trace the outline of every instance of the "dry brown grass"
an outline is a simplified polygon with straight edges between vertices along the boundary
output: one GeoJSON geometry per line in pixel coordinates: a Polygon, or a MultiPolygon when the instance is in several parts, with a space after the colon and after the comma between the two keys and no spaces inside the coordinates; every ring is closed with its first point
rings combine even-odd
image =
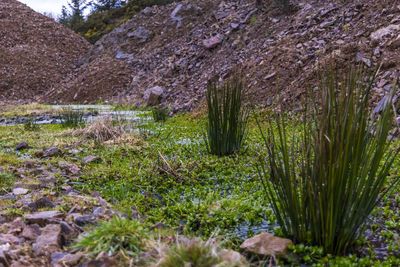
{"type": "Polygon", "coordinates": [[[86,127],[82,129],[75,130],[72,134],[75,136],[80,136],[87,140],[91,140],[97,143],[103,143],[107,141],[119,139],[117,138],[121,137],[125,133],[124,129],[120,126],[114,126],[111,118],[107,118],[102,120],[97,120],[86,127]]]}

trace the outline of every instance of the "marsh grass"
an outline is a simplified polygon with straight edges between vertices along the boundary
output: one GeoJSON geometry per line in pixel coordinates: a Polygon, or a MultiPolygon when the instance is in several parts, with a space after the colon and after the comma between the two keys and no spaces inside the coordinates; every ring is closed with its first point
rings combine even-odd
{"type": "MultiPolygon", "coordinates": [[[[388,103],[376,121],[370,119],[369,99],[376,74],[367,74],[363,69],[354,69],[343,75],[332,70],[323,72],[319,92],[309,94],[308,99],[313,105],[306,105],[299,132],[289,132],[288,127],[288,119],[282,115],[278,115],[270,121],[265,134],[262,132],[267,149],[266,163],[260,163],[258,169],[266,194],[284,234],[298,242],[322,246],[326,253],[343,254],[348,251],[360,235],[361,227],[379,201],[393,185],[385,182],[398,151],[391,151],[388,139],[393,120],[393,113],[390,106],[393,96],[393,92],[388,99],[388,103]]],[[[398,176],[392,183],[399,182],[398,176]]]]}
{"type": "Polygon", "coordinates": [[[207,99],[208,115],[207,132],[205,140],[210,153],[215,155],[222,156],[230,155],[240,150],[245,139],[249,114],[249,110],[243,106],[243,98],[245,87],[243,77],[240,73],[235,73],[232,78],[225,82],[222,86],[218,86],[217,81],[210,81],[207,88],[207,99]]]}
{"type": "Polygon", "coordinates": [[[152,110],[152,116],[154,121],[157,122],[162,122],[162,123],[166,121],[168,117],[169,110],[167,108],[158,106],[159,107],[154,107],[152,110]]]}
{"type": "Polygon", "coordinates": [[[66,128],[77,128],[84,125],[85,124],[84,115],[85,115],[83,111],[70,109],[63,109],[60,113],[61,121],[61,125],[66,128]]]}
{"type": "Polygon", "coordinates": [[[108,221],[102,223],[93,230],[79,240],[74,246],[74,248],[80,249],[92,255],[97,255],[102,252],[105,252],[111,255],[114,255],[120,252],[124,253],[125,255],[136,256],[146,249],[146,241],[148,237],[148,233],[139,221],[120,218],[119,217],[115,217],[108,221]]]}
{"type": "Polygon", "coordinates": [[[40,126],[35,122],[33,118],[29,118],[24,124],[24,130],[27,131],[38,131],[40,128],[40,126]]]}
{"type": "Polygon", "coordinates": [[[10,173],[6,172],[2,172],[0,169],[0,195],[4,194],[2,193],[7,193],[8,190],[11,189],[11,188],[14,183],[16,179],[14,175],[10,173]]]}

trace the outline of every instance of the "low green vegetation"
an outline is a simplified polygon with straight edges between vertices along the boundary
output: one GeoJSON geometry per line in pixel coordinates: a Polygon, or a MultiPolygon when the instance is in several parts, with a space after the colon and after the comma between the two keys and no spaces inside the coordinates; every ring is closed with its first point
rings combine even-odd
{"type": "Polygon", "coordinates": [[[215,155],[222,156],[230,155],[239,151],[243,144],[246,133],[249,114],[249,110],[243,106],[243,98],[245,87],[244,81],[241,73],[237,73],[220,87],[216,81],[212,81],[208,84],[206,97],[207,101],[208,118],[207,127],[207,146],[210,152],[215,155]]]}
{"type": "Polygon", "coordinates": [[[15,181],[15,176],[12,174],[8,172],[5,172],[0,170],[0,195],[7,192],[13,185],[15,181]]]}
{"type": "Polygon", "coordinates": [[[162,267],[184,267],[188,265],[198,267],[205,267],[214,266],[221,262],[221,261],[213,250],[213,247],[209,244],[201,242],[192,242],[188,244],[178,244],[167,252],[167,254],[159,266],[162,267]]]}
{"type": "Polygon", "coordinates": [[[148,234],[143,226],[139,221],[120,218],[119,217],[115,217],[108,221],[102,223],[93,230],[83,237],[75,244],[74,248],[82,249],[94,255],[97,255],[101,252],[105,252],[114,255],[118,253],[123,253],[130,256],[137,256],[146,249],[146,241],[148,237],[148,234]]]}
{"type": "Polygon", "coordinates": [[[40,127],[32,118],[29,118],[24,124],[24,130],[27,131],[37,131],[41,128],[40,127]]]}
{"type": "MultiPolygon", "coordinates": [[[[25,131],[23,125],[0,127],[0,165],[4,173],[12,173],[21,166],[24,161],[33,161],[47,166],[58,165],[59,161],[73,162],[81,167],[80,175],[73,180],[72,186],[83,194],[91,194],[96,191],[128,219],[116,218],[87,229],[90,233],[78,241],[76,247],[92,255],[104,252],[133,258],[142,257],[142,252],[152,251],[154,240],[166,238],[155,229],[161,228],[168,231],[168,236],[183,235],[205,240],[215,236],[223,240],[223,247],[240,251],[239,246],[245,239],[265,230],[276,235],[293,237],[273,205],[281,205],[268,199],[257,172],[260,158],[267,159],[263,181],[270,183],[269,159],[271,151],[279,152],[279,134],[285,129],[288,147],[288,157],[296,163],[303,162],[301,147],[305,124],[296,116],[288,115],[283,122],[268,122],[260,121],[258,125],[251,117],[247,123],[246,147],[229,156],[221,157],[209,153],[204,134],[208,120],[207,116],[194,117],[190,114],[178,114],[161,124],[143,118],[142,133],[125,131],[109,135],[109,130],[122,125],[109,122],[106,127],[87,125],[81,129],[69,130],[60,125],[42,125],[38,131],[25,131]],[[51,146],[58,146],[63,153],[56,158],[39,158],[36,154],[51,146]],[[277,138],[276,147],[265,146],[262,135],[266,132],[267,142],[268,136],[277,138]],[[26,140],[30,147],[22,152],[15,151],[16,144],[26,140]],[[88,156],[96,156],[98,160],[85,164],[81,162],[88,156]],[[292,146],[298,157],[294,158],[290,154],[292,146]]],[[[338,256],[332,255],[326,247],[312,240],[312,230],[321,228],[316,224],[308,228],[307,239],[302,240],[294,238],[296,245],[291,248],[288,257],[277,259],[279,266],[399,266],[399,234],[400,208],[399,185],[392,184],[400,166],[400,158],[396,157],[387,180],[381,185],[382,192],[391,187],[387,195],[379,194],[379,201],[372,195],[368,220],[359,227],[350,248],[338,256]]],[[[201,246],[188,249],[173,241],[166,253],[173,264],[202,258],[210,260],[208,247],[201,246]]],[[[360,203],[355,196],[356,189],[368,190],[368,185],[357,187],[346,186],[347,195],[339,190],[323,201],[339,201],[336,196],[340,197],[340,207],[348,208],[350,203],[360,203]]],[[[300,178],[301,165],[291,164],[296,178],[300,178]]],[[[357,214],[368,212],[361,204],[352,206],[357,214]]],[[[338,136],[327,135],[337,146],[336,150],[341,148],[338,136]]],[[[374,135],[363,135],[363,145],[374,140],[374,135]]],[[[13,179],[9,175],[4,181],[11,181],[1,193],[9,192],[13,179]]],[[[346,117],[354,123],[358,121],[350,109],[346,117]]],[[[258,117],[273,118],[263,111],[259,110],[255,112],[258,117]]],[[[7,209],[8,214],[15,215],[21,214],[19,209],[7,209]]],[[[355,171],[354,160],[351,165],[334,164],[355,171]]],[[[362,170],[370,172],[374,164],[364,164],[362,170]]],[[[258,266],[258,261],[251,256],[247,258],[253,266],[258,266]]],[[[63,211],[67,212],[75,205],[66,203],[63,211]]],[[[365,152],[374,151],[374,146],[365,145],[365,152]]],[[[310,159],[309,170],[314,170],[314,164],[310,159]]],[[[276,162],[281,159],[280,153],[275,153],[276,162]]],[[[375,175],[370,177],[358,175],[362,179],[379,177],[375,175]]],[[[328,144],[320,140],[326,149],[330,152],[328,144]]],[[[316,128],[312,126],[307,128],[309,133],[316,128]]],[[[314,144],[312,135],[307,144],[314,144]]],[[[398,147],[398,140],[389,147],[398,147]]],[[[384,159],[378,169],[385,167],[384,159]]],[[[320,191],[326,190],[325,185],[321,185],[320,191]]],[[[344,177],[339,175],[331,176],[337,179],[344,177]]],[[[354,185],[362,181],[353,179],[354,185]]],[[[298,191],[302,188],[296,180],[298,191]]],[[[333,133],[336,128],[329,124],[333,133]]],[[[352,132],[356,137],[362,133],[352,132]]],[[[334,211],[327,209],[323,214],[334,211]]],[[[357,144],[348,143],[353,148],[357,144]]],[[[347,218],[353,213],[349,212],[347,218]]]]}

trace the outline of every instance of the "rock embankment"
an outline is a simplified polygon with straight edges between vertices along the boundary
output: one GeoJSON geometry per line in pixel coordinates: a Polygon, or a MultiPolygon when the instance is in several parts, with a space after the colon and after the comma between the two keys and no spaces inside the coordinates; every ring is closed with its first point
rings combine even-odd
{"type": "Polygon", "coordinates": [[[261,9],[254,0],[214,1],[206,0],[202,1],[184,0],[184,1],[163,6],[148,7],[121,26],[97,42],[83,60],[84,64],[58,87],[54,87],[46,96],[46,100],[65,102],[75,102],[104,100],[127,101],[131,103],[146,104],[145,92],[152,88],[162,88],[161,101],[172,106],[177,110],[189,110],[198,105],[203,99],[207,80],[216,75],[222,79],[226,77],[239,65],[243,68],[250,87],[249,96],[254,103],[266,106],[276,103],[295,103],[307,87],[314,85],[317,80],[317,67],[324,66],[334,58],[338,69],[357,63],[372,69],[382,64],[382,68],[375,87],[377,101],[391,88],[392,82],[398,75],[400,56],[399,48],[400,28],[400,5],[395,1],[345,1],[299,0],[293,1],[297,9],[289,14],[284,14],[267,0],[261,9]]]}

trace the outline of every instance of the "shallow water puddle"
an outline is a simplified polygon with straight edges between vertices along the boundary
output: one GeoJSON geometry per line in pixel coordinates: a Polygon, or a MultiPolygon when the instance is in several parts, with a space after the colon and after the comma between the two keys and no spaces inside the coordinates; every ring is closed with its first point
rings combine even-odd
{"type": "Polygon", "coordinates": [[[124,110],[115,110],[114,106],[108,105],[52,105],[48,110],[47,114],[41,114],[30,116],[8,117],[0,117],[0,126],[11,126],[24,124],[30,122],[36,124],[42,125],[47,124],[60,124],[62,121],[62,113],[66,111],[79,112],[83,113],[83,118],[85,122],[90,123],[94,121],[99,119],[110,118],[115,121],[122,122],[140,122],[148,120],[148,112],[144,111],[124,110]]]}

